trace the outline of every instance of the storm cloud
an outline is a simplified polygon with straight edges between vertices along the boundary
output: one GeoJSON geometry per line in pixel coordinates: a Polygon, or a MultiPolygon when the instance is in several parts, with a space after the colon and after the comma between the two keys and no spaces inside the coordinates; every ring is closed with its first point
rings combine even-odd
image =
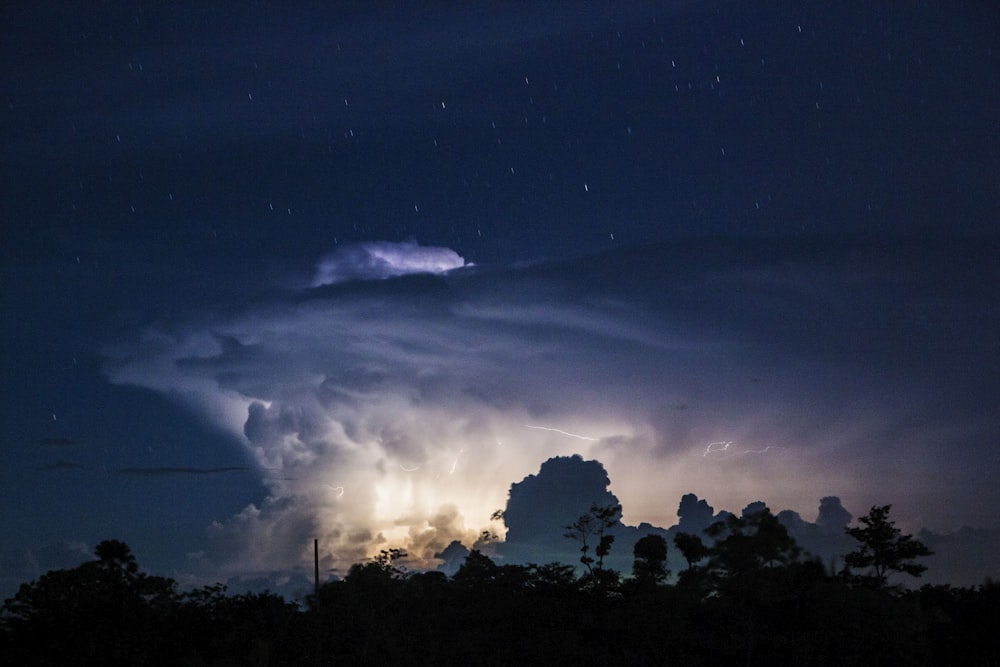
{"type": "MultiPolygon", "coordinates": [[[[986,521],[999,499],[994,483],[977,475],[974,464],[997,420],[985,393],[998,387],[998,353],[987,327],[1000,324],[987,284],[997,284],[997,269],[984,250],[926,244],[829,243],[817,242],[684,243],[622,250],[573,260],[510,268],[466,267],[440,275],[351,274],[356,279],[273,296],[234,315],[197,314],[108,347],[106,372],[114,382],[139,385],[185,399],[192,409],[239,438],[269,491],[265,499],[208,528],[215,555],[234,572],[281,569],[309,558],[312,537],[319,537],[326,569],[342,569],[387,547],[406,548],[415,566],[436,567],[455,542],[472,547],[485,529],[504,536],[505,526],[490,515],[506,506],[510,484],[534,473],[547,458],[577,454],[605,465],[628,524],[673,524],[678,498],[690,492],[730,508],[761,498],[774,508],[813,512],[819,497],[836,495],[851,509],[892,501],[901,526],[947,526],[986,521]],[[947,497],[934,479],[942,469],[952,477],[947,497]]],[[[839,524],[845,515],[828,501],[819,524],[839,524]]],[[[350,251],[320,261],[317,276],[344,262],[350,251]]]]}

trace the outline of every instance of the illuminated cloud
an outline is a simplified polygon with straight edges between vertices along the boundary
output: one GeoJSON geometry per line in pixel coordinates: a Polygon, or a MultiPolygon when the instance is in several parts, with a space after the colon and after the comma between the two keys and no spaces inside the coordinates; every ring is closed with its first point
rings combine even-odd
{"type": "MultiPolygon", "coordinates": [[[[856,513],[877,502],[895,502],[901,526],[919,520],[937,526],[954,518],[937,502],[931,470],[959,443],[974,443],[988,429],[993,408],[977,394],[982,377],[936,366],[928,351],[969,313],[926,299],[919,273],[902,271],[884,256],[857,251],[822,254],[796,247],[774,249],[750,263],[733,249],[656,247],[528,268],[403,276],[396,280],[309,289],[248,307],[238,315],[200,315],[108,348],[107,374],[114,382],[141,385],[185,400],[208,420],[242,440],[269,493],[266,498],[211,526],[206,558],[236,574],[283,570],[309,562],[313,536],[320,539],[324,570],[339,571],[389,546],[406,548],[415,566],[436,567],[457,542],[471,549],[484,529],[504,536],[504,525],[489,518],[508,503],[508,490],[550,458],[576,454],[602,462],[629,526],[674,524],[677,499],[689,491],[730,509],[760,498],[774,509],[812,510],[819,497],[836,493],[856,513]],[[960,419],[941,406],[942,395],[964,398],[960,419]],[[917,311],[929,308],[952,319],[914,319],[917,311]],[[913,381],[914,369],[935,376],[936,385],[913,381]],[[857,295],[859,270],[864,270],[866,290],[857,295]]],[[[432,269],[462,264],[454,252],[405,244],[370,244],[326,259],[316,283],[382,275],[370,268],[373,247],[399,253],[386,266],[432,269]]],[[[962,489],[971,498],[996,493],[985,483],[962,489]]],[[[565,525],[576,517],[548,516],[546,525],[565,525]]]]}
{"type": "Polygon", "coordinates": [[[386,242],[374,242],[346,245],[325,256],[319,261],[312,283],[313,287],[355,280],[383,279],[397,276],[422,273],[438,274],[466,266],[463,258],[449,248],[420,246],[414,241],[400,243],[386,242]]]}
{"type": "MultiPolygon", "coordinates": [[[[576,564],[580,556],[580,543],[566,537],[568,526],[595,507],[620,505],[619,499],[609,489],[611,481],[605,468],[600,461],[583,459],[580,455],[552,457],[542,463],[538,471],[511,485],[503,516],[507,531],[505,541],[495,547],[500,558],[515,562],[559,562],[576,564]]],[[[637,527],[619,521],[607,530],[615,539],[615,546],[605,564],[609,567],[627,572],[632,564],[632,545],[643,536],[653,533],[668,536],[665,530],[646,524],[637,527]]]]}

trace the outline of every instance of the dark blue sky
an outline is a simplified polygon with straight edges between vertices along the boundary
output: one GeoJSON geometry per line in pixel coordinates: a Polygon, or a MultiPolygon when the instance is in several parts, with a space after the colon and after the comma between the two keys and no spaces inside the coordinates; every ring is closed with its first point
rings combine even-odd
{"type": "Polygon", "coordinates": [[[388,3],[220,6],[113,3],[100,9],[43,1],[0,9],[0,256],[4,369],[0,522],[4,590],[55,565],[72,564],[100,538],[124,538],[153,566],[192,578],[270,572],[301,565],[301,541],[324,536],[333,567],[394,540],[429,556],[449,540],[476,535],[508,488],[553,455],[579,452],[605,462],[628,521],[672,525],[678,497],[691,490],[733,511],[755,499],[810,515],[822,495],[839,495],[856,516],[874,502],[893,502],[909,528],[952,529],[966,523],[996,528],[997,423],[988,400],[1000,386],[1000,315],[996,308],[1000,157],[998,13],[985,5],[693,2],[436,4],[431,8],[388,3]],[[716,442],[755,462],[725,472],[691,469],[716,442]],[[465,483],[449,488],[413,468],[453,477],[473,450],[481,453],[465,483]],[[444,277],[381,277],[475,263],[444,277]],[[355,283],[321,287],[319,264],[355,283]],[[262,533],[289,542],[271,550],[253,546],[262,533]],[[660,469],[655,484],[638,463],[653,457],[660,469]],[[482,452],[483,442],[514,449],[510,456],[482,452]],[[351,484],[368,489],[349,507],[351,484]]]}

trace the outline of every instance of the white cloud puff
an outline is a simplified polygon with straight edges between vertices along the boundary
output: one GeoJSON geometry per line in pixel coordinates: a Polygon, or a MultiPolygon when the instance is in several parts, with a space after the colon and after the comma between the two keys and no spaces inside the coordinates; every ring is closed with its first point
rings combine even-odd
{"type": "Polygon", "coordinates": [[[465,266],[465,260],[451,249],[441,247],[421,246],[414,241],[398,243],[379,241],[346,245],[323,257],[318,263],[312,283],[313,287],[355,280],[382,279],[404,275],[421,273],[438,274],[465,266]]]}

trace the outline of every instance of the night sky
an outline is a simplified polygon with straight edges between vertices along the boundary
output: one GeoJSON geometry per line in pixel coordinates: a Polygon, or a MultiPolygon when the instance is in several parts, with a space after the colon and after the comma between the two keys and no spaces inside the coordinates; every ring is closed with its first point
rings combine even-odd
{"type": "Polygon", "coordinates": [[[938,552],[927,578],[979,584],[1000,544],[1000,234],[1000,14],[986,3],[614,2],[405,3],[101,3],[101,10],[74,3],[8,3],[0,12],[0,341],[3,363],[0,430],[0,598],[51,568],[75,566],[104,538],[124,539],[146,568],[189,584],[228,580],[293,590],[311,570],[312,539],[319,538],[325,570],[335,574],[387,547],[406,548],[413,568],[437,568],[448,554],[478,546],[499,558],[532,557],[532,530],[511,484],[557,529],[577,517],[556,515],[562,498],[614,493],[628,527],[670,528],[687,492],[733,513],[759,499],[812,525],[822,498],[836,496],[854,518],[888,502],[900,527],[921,534],[938,552]],[[511,543],[476,541],[485,529],[511,543]]]}

